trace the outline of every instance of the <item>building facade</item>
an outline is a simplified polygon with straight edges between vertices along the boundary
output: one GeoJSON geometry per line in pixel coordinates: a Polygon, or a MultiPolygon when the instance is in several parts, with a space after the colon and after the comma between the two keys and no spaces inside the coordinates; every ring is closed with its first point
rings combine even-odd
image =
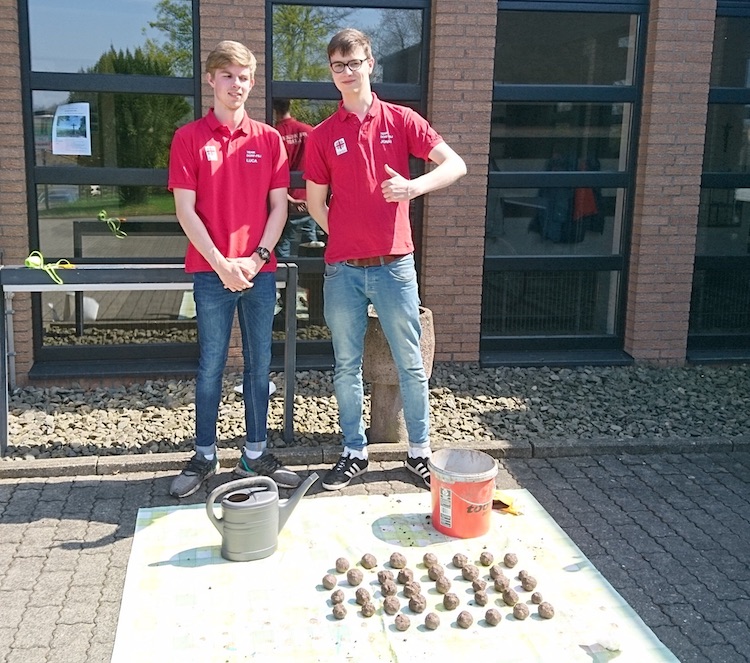
{"type": "MultiPolygon", "coordinates": [[[[4,265],[22,264],[31,251],[40,251],[46,263],[180,263],[186,247],[165,185],[169,144],[175,128],[203,114],[211,98],[200,67],[208,52],[223,38],[245,42],[259,58],[256,82],[247,105],[250,116],[273,123],[272,100],[291,99],[292,114],[313,125],[334,110],[338,94],[330,81],[324,45],[340,27],[357,26],[372,35],[377,64],[373,87],[381,98],[409,105],[421,112],[466,161],[469,174],[458,183],[412,204],[422,302],[433,311],[437,361],[480,362],[485,365],[624,364],[746,360],[750,347],[750,1],[728,0],[245,0],[122,0],[116,4],[85,0],[0,0],[0,126],[0,248],[4,265]]],[[[13,374],[20,384],[32,380],[182,373],[195,365],[195,329],[190,291],[69,294],[61,284],[59,292],[12,297],[13,374]]],[[[322,249],[296,238],[290,259],[300,266],[298,353],[300,367],[330,367],[333,357],[322,311],[322,249]]],[[[281,358],[284,332],[279,331],[274,352],[281,358]]],[[[240,363],[238,342],[229,362],[240,363]]],[[[415,160],[413,174],[426,167],[415,160]]]]}

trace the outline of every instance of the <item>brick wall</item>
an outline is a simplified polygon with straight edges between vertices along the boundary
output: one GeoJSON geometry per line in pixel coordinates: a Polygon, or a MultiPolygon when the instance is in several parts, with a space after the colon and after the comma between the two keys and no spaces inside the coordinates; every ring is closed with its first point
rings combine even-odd
{"type": "MultiPolygon", "coordinates": [[[[17,1],[13,0],[0,0],[0,134],[3,138],[0,142],[0,249],[3,253],[3,264],[21,264],[28,254],[28,227],[26,201],[26,177],[24,152],[17,1]]],[[[15,333],[16,367],[20,384],[26,383],[26,375],[32,363],[32,343],[30,294],[14,295],[12,306],[15,312],[12,321],[15,333]]]]}
{"type": "Polygon", "coordinates": [[[681,363],[685,360],[701,176],[716,0],[652,0],[649,19],[643,111],[636,176],[635,204],[626,315],[625,348],[636,360],[661,364],[681,363]]]}
{"type": "Polygon", "coordinates": [[[433,311],[437,361],[478,361],[479,349],[485,218],[497,8],[496,0],[474,0],[470,2],[451,0],[434,0],[432,8],[432,47],[429,78],[428,118],[445,139],[466,161],[468,172],[462,180],[446,189],[428,194],[425,204],[421,288],[423,303],[433,311]]]}
{"type": "MultiPolygon", "coordinates": [[[[203,0],[200,4],[200,38],[201,68],[205,62],[205,59],[218,42],[227,39],[238,41],[246,45],[256,57],[258,64],[255,76],[255,85],[251,91],[246,106],[251,118],[261,121],[266,121],[265,96],[266,92],[265,53],[265,6],[262,2],[242,0],[203,0]]],[[[236,320],[231,340],[227,365],[229,371],[242,368],[241,341],[238,324],[236,320]]],[[[212,90],[205,80],[205,73],[201,71],[204,80],[202,104],[205,112],[213,102],[212,90]]]]}

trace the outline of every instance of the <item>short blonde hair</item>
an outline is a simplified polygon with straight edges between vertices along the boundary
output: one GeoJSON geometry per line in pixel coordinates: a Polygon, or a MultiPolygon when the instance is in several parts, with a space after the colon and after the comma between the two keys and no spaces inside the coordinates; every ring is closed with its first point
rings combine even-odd
{"type": "Polygon", "coordinates": [[[251,77],[255,74],[257,63],[255,56],[248,48],[239,42],[228,40],[223,40],[211,52],[206,59],[205,68],[206,72],[213,76],[218,69],[231,65],[237,65],[249,68],[251,77]]]}

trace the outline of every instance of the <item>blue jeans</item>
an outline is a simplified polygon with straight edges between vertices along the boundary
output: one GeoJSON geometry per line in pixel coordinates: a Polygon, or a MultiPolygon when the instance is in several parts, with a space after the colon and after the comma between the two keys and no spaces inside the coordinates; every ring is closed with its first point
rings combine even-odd
{"type": "Polygon", "coordinates": [[[198,334],[199,360],[195,394],[196,428],[196,446],[210,446],[215,443],[217,434],[216,426],[231,333],[236,310],[238,314],[242,341],[243,366],[243,388],[247,442],[257,450],[264,450],[267,437],[267,420],[273,319],[276,296],[276,280],[273,272],[258,273],[253,280],[253,287],[241,292],[232,292],[225,287],[215,272],[194,273],[193,280],[198,334]]]}
{"type": "Polygon", "coordinates": [[[420,348],[421,325],[419,319],[419,300],[416,273],[413,256],[407,255],[387,265],[363,268],[351,267],[342,262],[326,265],[324,277],[324,317],[331,332],[335,359],[334,387],[338,405],[340,422],[345,446],[354,449],[361,449],[367,444],[363,415],[363,390],[362,367],[365,335],[368,323],[367,309],[370,302],[374,305],[397,367],[405,421],[410,445],[429,445],[429,388],[420,348]]]}
{"type": "Polygon", "coordinates": [[[291,256],[292,245],[295,238],[296,231],[299,230],[301,234],[301,243],[317,241],[317,224],[311,216],[307,215],[302,217],[289,218],[285,226],[281,236],[275,248],[276,257],[283,258],[291,256]]]}

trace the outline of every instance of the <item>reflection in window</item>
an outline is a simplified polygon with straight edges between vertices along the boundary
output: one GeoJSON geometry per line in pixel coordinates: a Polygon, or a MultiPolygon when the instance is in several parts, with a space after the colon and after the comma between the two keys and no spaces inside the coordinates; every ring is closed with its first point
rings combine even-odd
{"type": "Polygon", "coordinates": [[[617,171],[625,168],[628,141],[627,130],[630,125],[628,118],[631,111],[631,104],[555,103],[505,103],[495,102],[493,106],[490,154],[490,169],[494,171],[562,171],[595,170],[617,171]]]}
{"type": "Polygon", "coordinates": [[[495,83],[514,84],[544,84],[633,85],[634,47],[636,39],[637,17],[623,14],[552,12],[520,12],[501,9],[498,13],[495,83]]]}
{"type": "Polygon", "coordinates": [[[613,334],[618,289],[619,273],[603,271],[505,271],[485,273],[483,291],[482,334],[489,336],[552,336],[613,334]]]}
{"type": "Polygon", "coordinates": [[[189,77],[193,75],[192,59],[193,43],[192,0],[119,0],[115,2],[102,2],[98,0],[78,0],[72,3],[55,0],[28,0],[32,71],[80,73],[129,73],[189,77]],[[110,52],[160,63],[167,69],[147,69],[140,71],[107,70],[103,67],[110,52]]]}
{"type": "Polygon", "coordinates": [[[750,17],[732,17],[720,16],[716,18],[714,41],[714,47],[710,85],[717,87],[729,87],[746,88],[750,87],[750,17]]]}
{"type": "Polygon", "coordinates": [[[194,118],[192,98],[169,95],[116,93],[93,93],[50,91],[34,91],[33,96],[35,156],[37,165],[136,168],[167,168],[169,149],[174,131],[194,118]],[[92,143],[92,156],[52,155],[52,123],[56,107],[60,105],[74,102],[85,102],[90,104],[92,143]]]}
{"type": "Polygon", "coordinates": [[[353,27],[364,31],[371,39],[376,65],[372,78],[373,82],[398,83],[420,83],[423,18],[421,10],[386,9],[366,9],[347,7],[314,7],[298,5],[273,5],[273,78],[277,81],[329,81],[331,77],[328,62],[326,49],[331,37],[342,28],[353,27]]]}
{"type": "Polygon", "coordinates": [[[750,105],[738,104],[709,104],[708,111],[703,170],[713,172],[733,172],[750,173],[750,105]]]}
{"type": "Polygon", "coordinates": [[[696,244],[696,255],[711,256],[750,255],[750,188],[712,189],[703,188],[701,193],[696,244]]]}
{"type": "Polygon", "coordinates": [[[591,187],[548,187],[537,189],[490,189],[488,200],[486,238],[486,256],[591,255],[616,255],[621,251],[624,193],[622,189],[603,189],[591,187]]]}

